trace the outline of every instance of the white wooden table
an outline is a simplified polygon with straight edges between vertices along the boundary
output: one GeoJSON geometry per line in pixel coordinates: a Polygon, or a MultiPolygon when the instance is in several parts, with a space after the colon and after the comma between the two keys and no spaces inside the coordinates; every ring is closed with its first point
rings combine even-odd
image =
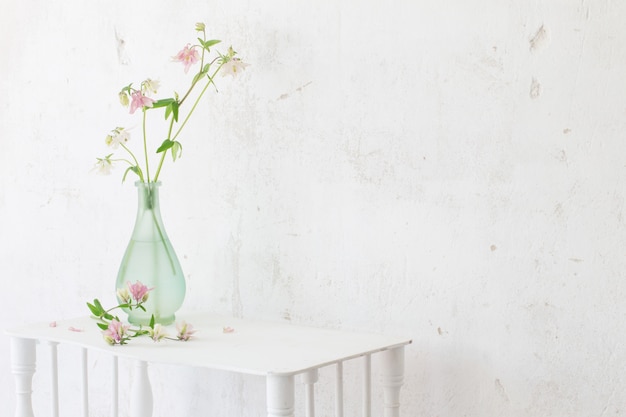
{"type": "MultiPolygon", "coordinates": [[[[12,372],[16,381],[16,417],[33,417],[32,396],[32,378],[36,368],[36,342],[46,342],[51,345],[52,381],[52,416],[58,416],[58,379],[56,365],[56,345],[71,344],[79,346],[82,352],[82,374],[83,382],[82,405],[83,417],[88,417],[87,374],[87,350],[92,349],[111,353],[114,362],[113,386],[117,387],[117,357],[136,359],[136,373],[131,393],[132,397],[130,415],[134,417],[151,417],[153,407],[151,387],[147,370],[147,363],[185,365],[266,377],[267,413],[269,417],[294,417],[294,377],[300,374],[305,387],[305,411],[307,417],[314,417],[314,385],[318,379],[318,369],[331,365],[336,367],[336,417],[343,417],[343,361],[362,357],[365,376],[363,384],[363,415],[369,417],[371,413],[371,355],[378,354],[381,361],[381,383],[384,393],[384,417],[399,417],[399,396],[404,377],[404,346],[411,343],[410,339],[371,334],[353,333],[279,323],[237,319],[202,313],[181,315],[178,319],[192,324],[198,331],[189,342],[170,341],[155,343],[147,337],[133,339],[125,346],[108,346],[92,318],[85,317],[59,322],[54,328],[47,323],[29,325],[7,331],[11,339],[12,372]],[[235,332],[225,334],[222,330],[224,326],[231,326],[235,332]]],[[[112,417],[118,417],[117,391],[112,396],[112,417]]],[[[177,331],[170,328],[169,332],[173,337],[177,331]]]]}

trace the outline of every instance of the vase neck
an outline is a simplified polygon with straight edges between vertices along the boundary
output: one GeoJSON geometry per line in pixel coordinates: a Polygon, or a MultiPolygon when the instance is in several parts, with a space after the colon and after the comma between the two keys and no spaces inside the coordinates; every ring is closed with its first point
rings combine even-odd
{"type": "Polygon", "coordinates": [[[139,181],[135,183],[138,191],[138,206],[139,210],[159,210],[159,188],[161,184],[160,182],[153,182],[147,183],[139,181]]]}

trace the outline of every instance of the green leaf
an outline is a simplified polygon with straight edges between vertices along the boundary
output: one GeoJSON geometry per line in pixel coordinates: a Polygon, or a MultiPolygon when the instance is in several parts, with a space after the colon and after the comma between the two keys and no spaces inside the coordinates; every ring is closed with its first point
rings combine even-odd
{"type": "Polygon", "coordinates": [[[129,171],[131,171],[133,172],[141,178],[142,177],[140,168],[137,166],[132,166],[128,168],[127,169],[124,174],[122,180],[122,182],[124,182],[129,171]]]}
{"type": "Polygon", "coordinates": [[[221,42],[221,40],[212,40],[204,41],[203,39],[199,38],[197,38],[203,48],[210,52],[210,47],[211,47],[221,42]]]}
{"type": "Polygon", "coordinates": [[[179,104],[176,100],[167,106],[165,112],[165,117],[166,121],[169,118],[170,114],[173,114],[175,123],[176,122],[178,122],[178,114],[179,104]]]}
{"type": "Polygon", "coordinates": [[[176,122],[178,122],[179,108],[179,103],[180,102],[176,101],[169,106],[171,107],[175,123],[176,122]]]}
{"type": "Polygon", "coordinates": [[[99,317],[102,313],[102,312],[99,308],[92,304],[87,302],[87,305],[91,312],[94,316],[99,317]]]}
{"type": "Polygon", "coordinates": [[[154,329],[155,321],[154,315],[151,315],[150,323],[149,324],[150,328],[154,329]]]}
{"type": "Polygon", "coordinates": [[[165,99],[161,99],[152,103],[152,108],[156,108],[165,107],[176,101],[174,98],[169,98],[165,99]]]}
{"type": "Polygon", "coordinates": [[[101,312],[101,314],[105,312],[106,311],[98,299],[94,299],[94,303],[95,307],[97,307],[101,312]]]}
{"type": "Polygon", "coordinates": [[[143,305],[139,304],[139,305],[136,306],[145,312],[146,310],[146,309],[143,305]]]}
{"type": "Polygon", "coordinates": [[[105,330],[109,329],[108,328],[108,325],[104,323],[96,323],[100,329],[105,330]]]}
{"type": "Polygon", "coordinates": [[[175,145],[173,144],[176,143],[168,139],[165,139],[163,143],[161,145],[157,150],[157,153],[160,153],[166,151],[175,145]]]}
{"type": "Polygon", "coordinates": [[[205,73],[203,72],[198,72],[194,77],[192,81],[192,85],[197,83],[201,78],[205,76],[205,73]]]}
{"type": "Polygon", "coordinates": [[[108,319],[106,320],[111,320],[115,317],[109,313],[104,312],[103,318],[108,319]]]}
{"type": "Polygon", "coordinates": [[[179,141],[175,141],[171,151],[173,160],[175,162],[177,158],[179,158],[182,154],[182,146],[179,141]]]}

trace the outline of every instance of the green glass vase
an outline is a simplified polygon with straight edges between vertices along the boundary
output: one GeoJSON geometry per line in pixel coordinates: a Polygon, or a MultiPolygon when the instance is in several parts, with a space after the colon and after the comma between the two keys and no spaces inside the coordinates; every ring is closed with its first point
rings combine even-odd
{"type": "Polygon", "coordinates": [[[131,238],[126,250],[119,269],[116,282],[116,289],[127,288],[128,283],[134,283],[139,281],[151,289],[148,299],[143,305],[147,311],[135,308],[123,310],[128,314],[128,322],[137,325],[148,325],[153,315],[156,323],[166,325],[175,321],[175,313],[182,305],[187,287],[181,266],[164,228],[159,207],[159,192],[160,182],[155,182],[146,183],[139,181],[135,183],[138,191],[138,206],[136,219],[131,238]]]}

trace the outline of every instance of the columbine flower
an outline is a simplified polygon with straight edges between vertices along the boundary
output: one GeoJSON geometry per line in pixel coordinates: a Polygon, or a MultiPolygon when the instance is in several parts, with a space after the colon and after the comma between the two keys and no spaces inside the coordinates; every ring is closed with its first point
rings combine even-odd
{"type": "Polygon", "coordinates": [[[188,341],[196,331],[191,324],[189,324],[184,321],[181,322],[176,324],[177,332],[177,338],[180,340],[184,341],[188,341]]]}
{"type": "Polygon", "coordinates": [[[119,99],[121,104],[125,107],[127,107],[129,104],[129,99],[128,95],[125,91],[121,91],[119,94],[119,99]]]}
{"type": "Polygon", "coordinates": [[[199,59],[199,53],[192,47],[191,49],[188,44],[172,58],[174,60],[183,63],[185,67],[184,72],[187,73],[191,65],[195,64],[199,59]]]}
{"type": "Polygon", "coordinates": [[[138,302],[143,302],[147,301],[149,295],[149,291],[152,291],[147,286],[137,280],[136,283],[132,285],[129,281],[127,284],[133,299],[138,302]]]}
{"type": "Polygon", "coordinates": [[[117,149],[120,143],[125,145],[130,139],[130,133],[122,127],[118,127],[113,130],[106,136],[105,141],[106,144],[114,149],[117,149]]]}
{"type": "Polygon", "coordinates": [[[132,300],[128,288],[118,288],[116,292],[118,299],[122,301],[121,302],[125,304],[129,304],[132,300]]]}
{"type": "Polygon", "coordinates": [[[97,158],[96,157],[97,161],[92,169],[97,173],[101,175],[108,175],[110,174],[113,167],[112,160],[111,162],[110,158],[112,155],[111,153],[103,158],[97,158]]]}
{"type": "Polygon", "coordinates": [[[234,78],[248,66],[250,65],[237,58],[233,57],[225,63],[223,65],[221,69],[222,75],[223,76],[231,75],[234,78]]]}
{"type": "Polygon", "coordinates": [[[154,100],[146,96],[140,91],[134,91],[131,96],[132,101],[130,105],[130,114],[133,114],[137,109],[145,107],[152,107],[154,100]]]}
{"type": "Polygon", "coordinates": [[[167,335],[161,324],[156,324],[155,323],[154,328],[150,329],[149,333],[151,338],[154,340],[152,341],[158,342],[160,341],[167,336],[167,335]]]}
{"type": "Polygon", "coordinates": [[[142,90],[144,93],[148,93],[157,94],[157,91],[160,87],[160,83],[158,80],[154,80],[147,78],[142,84],[142,90]]]}
{"type": "Polygon", "coordinates": [[[130,326],[128,325],[123,325],[119,320],[113,319],[109,324],[107,330],[103,330],[103,336],[106,342],[111,345],[120,344],[124,344],[128,338],[126,332],[130,326]]]}

